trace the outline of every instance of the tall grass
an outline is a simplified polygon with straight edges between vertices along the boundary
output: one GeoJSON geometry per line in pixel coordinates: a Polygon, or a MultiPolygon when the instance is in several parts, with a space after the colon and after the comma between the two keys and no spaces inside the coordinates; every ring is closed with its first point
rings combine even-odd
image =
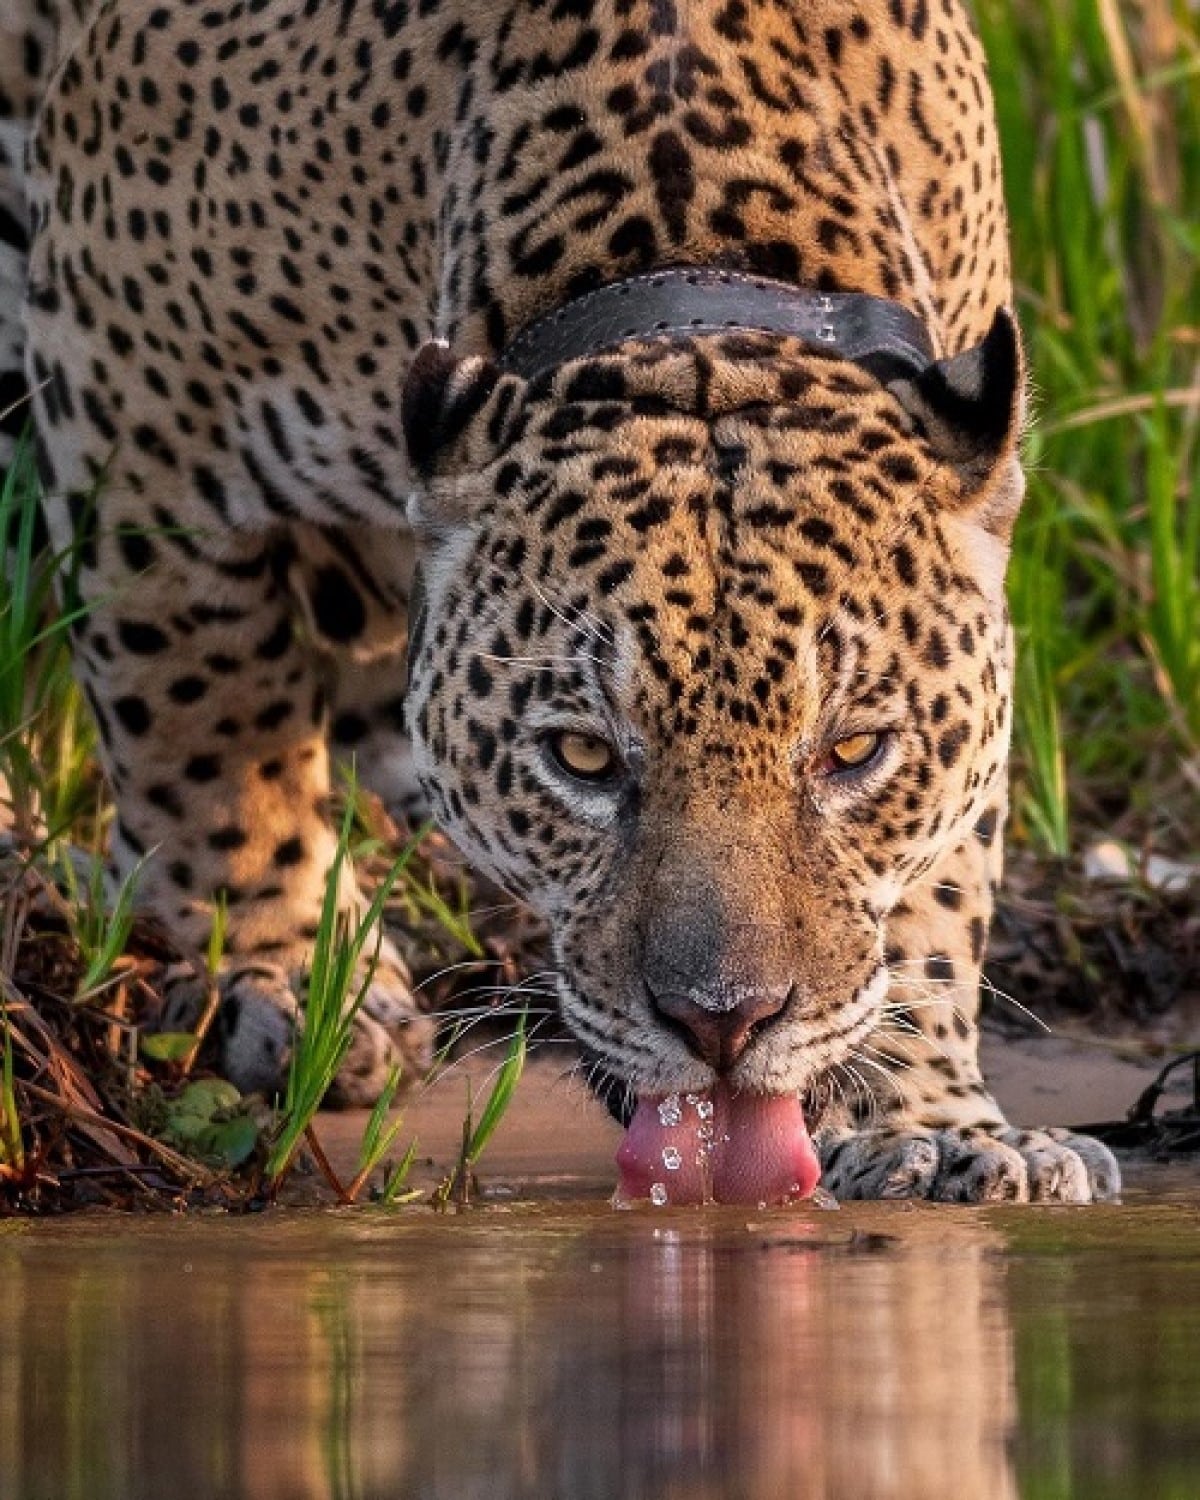
{"type": "Polygon", "coordinates": [[[1021,655],[1016,741],[1018,833],[1058,855],[1106,825],[1135,837],[1194,846],[1200,830],[1200,452],[1200,12],[1184,0],[977,0],[976,13],[991,66],[1005,165],[1018,299],[1035,378],[1036,416],[1028,447],[1031,484],[1013,558],[1011,599],[1021,655]]]}
{"type": "Polygon", "coordinates": [[[58,836],[80,820],[94,801],[94,732],[71,674],[68,641],[70,627],[83,611],[78,605],[56,609],[56,592],[70,579],[75,554],[41,554],[36,546],[37,486],[29,443],[22,441],[6,473],[0,474],[0,782],[7,820],[22,845],[58,836]]]}
{"type": "MultiPolygon", "coordinates": [[[[417,848],[411,841],[392,864],[363,914],[349,913],[342,904],[343,876],[351,860],[351,843],[355,814],[353,795],[347,805],[325,889],[305,991],[304,1023],[296,1032],[279,1128],[268,1157],[265,1174],[272,1191],[276,1189],[290,1168],[300,1144],[350,1048],[354,1021],[365,999],[375,968],[375,953],[367,945],[382,936],[381,917],[391,892],[417,848]]],[[[368,1136],[379,1129],[373,1118],[368,1125],[368,1136]]],[[[397,1080],[388,1085],[393,1096],[397,1080]]]]}

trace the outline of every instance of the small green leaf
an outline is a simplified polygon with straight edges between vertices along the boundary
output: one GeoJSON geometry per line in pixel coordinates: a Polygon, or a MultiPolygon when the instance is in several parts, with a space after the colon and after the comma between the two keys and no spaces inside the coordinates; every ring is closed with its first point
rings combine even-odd
{"type": "Polygon", "coordinates": [[[172,1118],[180,1116],[197,1116],[205,1120],[211,1120],[217,1112],[229,1111],[237,1108],[241,1101],[241,1095],[234,1085],[222,1079],[203,1079],[191,1082],[169,1106],[169,1113],[172,1118]]]}
{"type": "Polygon", "coordinates": [[[233,1168],[240,1166],[252,1156],[258,1144],[258,1129],[251,1116],[238,1112],[243,1104],[237,1088],[222,1079],[203,1079],[190,1083],[177,1098],[169,1103],[164,1136],[191,1154],[211,1164],[233,1168]]]}
{"type": "Polygon", "coordinates": [[[159,1032],[142,1036],[140,1040],[140,1049],[143,1055],[153,1061],[170,1063],[183,1061],[189,1054],[194,1046],[196,1039],[194,1033],[178,1032],[159,1032]]]}
{"type": "Polygon", "coordinates": [[[171,1113],[162,1134],[168,1141],[190,1151],[194,1150],[199,1139],[211,1126],[211,1120],[203,1115],[179,1114],[171,1113]]]}
{"type": "Polygon", "coordinates": [[[232,1168],[242,1166],[254,1153],[258,1140],[258,1128],[249,1116],[241,1115],[222,1123],[209,1126],[195,1141],[196,1148],[207,1159],[232,1168]]]}

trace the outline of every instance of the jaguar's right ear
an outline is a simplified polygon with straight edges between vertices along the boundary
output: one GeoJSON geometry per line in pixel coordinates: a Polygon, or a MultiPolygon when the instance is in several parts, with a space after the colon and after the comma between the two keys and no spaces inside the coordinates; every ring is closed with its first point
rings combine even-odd
{"type": "Polygon", "coordinates": [[[402,423],[410,460],[415,476],[427,483],[438,475],[468,464],[473,457],[486,462],[488,448],[493,451],[505,441],[506,419],[523,382],[516,376],[503,374],[496,363],[484,356],[457,357],[445,343],[437,341],[425,344],[415,356],[404,383],[401,406],[402,423]]]}
{"type": "Polygon", "coordinates": [[[402,422],[415,484],[408,501],[408,519],[417,541],[427,552],[459,531],[486,500],[486,483],[479,478],[513,440],[523,403],[520,399],[525,383],[520,377],[503,372],[495,362],[483,356],[457,356],[442,342],[431,342],[419,349],[404,383],[401,408],[402,422]]]}

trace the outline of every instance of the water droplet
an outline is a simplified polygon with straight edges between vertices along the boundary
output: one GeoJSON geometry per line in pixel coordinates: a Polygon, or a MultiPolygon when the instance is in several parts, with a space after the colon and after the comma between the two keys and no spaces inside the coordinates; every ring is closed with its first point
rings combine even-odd
{"type": "Polygon", "coordinates": [[[679,1126],[683,1117],[678,1094],[672,1094],[665,1097],[658,1105],[658,1112],[661,1124],[665,1127],[679,1126]]]}
{"type": "Polygon", "coordinates": [[[712,1124],[702,1124],[697,1129],[697,1138],[703,1142],[709,1142],[713,1141],[714,1131],[712,1124]]]}
{"type": "Polygon", "coordinates": [[[668,1200],[668,1194],[666,1186],[661,1183],[653,1183],[650,1189],[650,1196],[651,1202],[657,1206],[663,1206],[667,1204],[668,1200]]]}
{"type": "Polygon", "coordinates": [[[662,1152],[662,1160],[666,1169],[672,1171],[678,1170],[683,1162],[680,1151],[675,1146],[666,1146],[662,1152]]]}
{"type": "Polygon", "coordinates": [[[707,1098],[698,1098],[694,1100],[697,1113],[701,1120],[710,1120],[714,1112],[714,1107],[712,1101],[707,1098]]]}

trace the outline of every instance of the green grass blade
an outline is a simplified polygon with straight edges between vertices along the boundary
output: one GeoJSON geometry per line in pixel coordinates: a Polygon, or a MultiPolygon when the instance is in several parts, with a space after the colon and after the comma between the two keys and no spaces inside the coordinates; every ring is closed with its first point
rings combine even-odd
{"type": "Polygon", "coordinates": [[[387,1176],[380,1193],[380,1203],[386,1206],[391,1206],[401,1202],[410,1201],[420,1196],[420,1190],[404,1188],[416,1158],[418,1145],[415,1137],[400,1161],[387,1176]]]}
{"type": "Polygon", "coordinates": [[[403,1126],[402,1118],[387,1126],[387,1118],[398,1091],[401,1079],[401,1069],[397,1065],[391,1071],[383,1089],[371,1112],[361,1140],[355,1176],[364,1178],[372,1172],[388,1152],[403,1126]]]}
{"type": "Polygon", "coordinates": [[[354,920],[341,908],[343,875],[348,866],[354,822],[354,798],[347,803],[326,884],[309,973],[303,1026],[297,1031],[278,1131],[265,1168],[268,1181],[276,1187],[289,1167],[301,1139],[333,1081],[351,1043],[354,1018],[362,1004],[374,972],[374,956],[363,966],[362,957],[368,940],[382,941],[382,910],[416,849],[415,840],[404,848],[385,874],[364,913],[354,920]]]}
{"type": "Polygon", "coordinates": [[[7,1000],[0,996],[0,1165],[19,1173],[24,1167],[25,1157],[19,1110],[15,1094],[14,1071],[14,1053],[7,1000]]]}
{"type": "Polygon", "coordinates": [[[523,1072],[527,1055],[527,1012],[523,1011],[483,1110],[469,1137],[467,1155],[471,1166],[478,1161],[508,1109],[523,1072]]]}

